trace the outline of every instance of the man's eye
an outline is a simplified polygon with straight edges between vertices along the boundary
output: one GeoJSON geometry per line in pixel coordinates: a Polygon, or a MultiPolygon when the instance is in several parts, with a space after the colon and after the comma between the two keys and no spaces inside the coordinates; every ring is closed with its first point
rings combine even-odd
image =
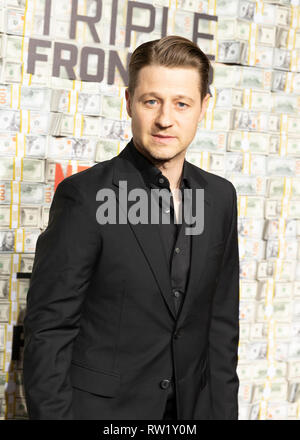
{"type": "MultiPolygon", "coordinates": [[[[188,105],[182,102],[179,102],[179,104],[183,104],[184,105],[180,107],[183,108],[185,108],[183,106],[187,107],[188,105]]],[[[153,99],[150,100],[146,101],[146,103],[155,102],[157,101],[153,99]]]]}

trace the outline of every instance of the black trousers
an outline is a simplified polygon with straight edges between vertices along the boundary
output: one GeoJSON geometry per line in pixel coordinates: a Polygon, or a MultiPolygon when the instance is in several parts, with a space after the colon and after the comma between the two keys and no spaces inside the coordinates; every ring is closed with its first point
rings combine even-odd
{"type": "Polygon", "coordinates": [[[163,420],[177,420],[176,398],[176,395],[175,388],[173,380],[171,380],[167,401],[163,417],[163,420]]]}

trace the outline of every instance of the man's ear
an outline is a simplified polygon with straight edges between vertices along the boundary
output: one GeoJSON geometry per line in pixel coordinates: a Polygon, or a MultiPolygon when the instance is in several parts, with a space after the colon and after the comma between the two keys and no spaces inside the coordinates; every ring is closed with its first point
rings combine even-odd
{"type": "Polygon", "coordinates": [[[202,102],[201,110],[200,115],[198,121],[198,123],[200,123],[204,116],[206,112],[209,102],[209,98],[211,97],[209,93],[208,92],[202,102]]]}
{"type": "Polygon", "coordinates": [[[131,116],[131,98],[127,87],[125,90],[126,106],[127,112],[129,116],[130,118],[131,116]]]}

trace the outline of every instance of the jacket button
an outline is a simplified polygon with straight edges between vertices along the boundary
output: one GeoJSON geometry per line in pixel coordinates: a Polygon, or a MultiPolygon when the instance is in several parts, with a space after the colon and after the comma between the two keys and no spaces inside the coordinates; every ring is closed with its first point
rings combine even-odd
{"type": "Polygon", "coordinates": [[[170,380],[166,379],[162,380],[160,383],[160,387],[163,389],[167,389],[170,385],[170,380]]]}
{"type": "Polygon", "coordinates": [[[181,334],[180,329],[179,329],[175,331],[174,334],[174,338],[177,339],[181,336],[181,334]]]}

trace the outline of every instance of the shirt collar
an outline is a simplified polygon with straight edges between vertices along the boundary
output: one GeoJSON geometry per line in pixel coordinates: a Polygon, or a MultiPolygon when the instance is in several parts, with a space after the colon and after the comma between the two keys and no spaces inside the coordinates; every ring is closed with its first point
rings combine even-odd
{"type": "MultiPolygon", "coordinates": [[[[149,187],[160,187],[170,188],[169,181],[167,177],[163,175],[161,171],[146,157],[134,146],[133,138],[129,144],[129,149],[133,159],[136,167],[140,172],[146,185],[149,187]]],[[[190,189],[190,182],[187,173],[187,164],[186,160],[184,160],[182,176],[180,187],[182,189],[185,187],[190,189]]]]}

